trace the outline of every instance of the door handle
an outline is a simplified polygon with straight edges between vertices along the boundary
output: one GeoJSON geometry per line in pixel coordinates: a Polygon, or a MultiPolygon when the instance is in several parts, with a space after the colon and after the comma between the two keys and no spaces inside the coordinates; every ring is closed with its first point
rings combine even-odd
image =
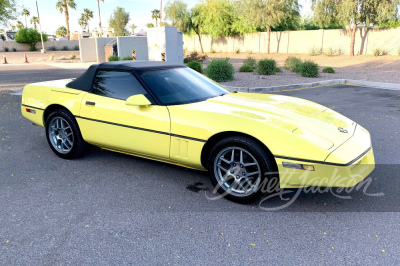
{"type": "Polygon", "coordinates": [[[86,101],[86,105],[88,105],[95,106],[95,102],[86,101]]]}

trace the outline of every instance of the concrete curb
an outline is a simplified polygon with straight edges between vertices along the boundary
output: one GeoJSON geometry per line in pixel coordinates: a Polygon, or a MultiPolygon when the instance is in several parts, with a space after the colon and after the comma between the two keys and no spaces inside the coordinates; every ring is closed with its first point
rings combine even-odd
{"type": "Polygon", "coordinates": [[[360,80],[342,79],[337,79],[333,80],[328,80],[309,83],[295,84],[278,86],[264,87],[252,87],[248,88],[244,87],[237,87],[225,86],[229,89],[240,92],[259,93],[267,93],[279,91],[283,91],[309,88],[326,86],[340,84],[345,84],[355,86],[365,86],[373,88],[392,90],[400,90],[400,84],[376,82],[360,80]]]}

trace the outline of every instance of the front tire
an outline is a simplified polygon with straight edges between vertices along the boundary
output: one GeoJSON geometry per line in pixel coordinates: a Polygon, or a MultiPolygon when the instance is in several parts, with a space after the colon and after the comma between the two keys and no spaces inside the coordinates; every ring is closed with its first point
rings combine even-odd
{"type": "Polygon", "coordinates": [[[218,192],[228,199],[235,202],[244,204],[253,202],[262,197],[265,193],[262,188],[266,187],[267,182],[271,178],[275,168],[272,157],[261,144],[249,138],[240,136],[233,136],[218,142],[210,152],[208,167],[212,184],[217,188],[218,192]]]}
{"type": "Polygon", "coordinates": [[[82,137],[77,123],[74,117],[70,113],[65,110],[60,109],[53,112],[47,117],[46,122],[46,135],[48,143],[50,147],[56,155],[64,159],[73,159],[78,157],[82,155],[86,149],[86,144],[82,137]]]}

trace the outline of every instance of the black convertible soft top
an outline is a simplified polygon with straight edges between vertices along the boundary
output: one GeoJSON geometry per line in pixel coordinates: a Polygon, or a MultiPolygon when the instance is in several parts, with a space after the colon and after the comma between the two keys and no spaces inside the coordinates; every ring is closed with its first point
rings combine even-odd
{"type": "Polygon", "coordinates": [[[148,61],[141,60],[137,61],[121,61],[109,62],[98,64],[94,64],[89,67],[84,73],[77,78],[65,85],[69,88],[85,91],[89,91],[95,74],[97,70],[110,70],[133,71],[150,70],[154,70],[185,67],[185,65],[181,64],[174,64],[166,62],[158,61],[148,61]]]}

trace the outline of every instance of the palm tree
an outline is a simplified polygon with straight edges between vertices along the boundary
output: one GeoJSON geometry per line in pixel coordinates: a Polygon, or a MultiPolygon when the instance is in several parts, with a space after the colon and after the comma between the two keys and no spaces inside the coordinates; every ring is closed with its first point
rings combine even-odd
{"type": "Polygon", "coordinates": [[[149,28],[153,28],[154,26],[154,24],[153,23],[150,23],[146,24],[146,27],[149,28]]]}
{"type": "Polygon", "coordinates": [[[86,8],[84,9],[84,13],[82,14],[85,18],[87,25],[88,32],[90,32],[89,27],[89,22],[92,17],[93,19],[93,11],[90,10],[86,8]]]}
{"type": "Polygon", "coordinates": [[[76,4],[74,0],[58,0],[56,4],[56,8],[61,12],[59,13],[65,13],[67,30],[67,39],[70,40],[70,36],[69,21],[69,16],[68,7],[72,8],[76,10],[76,4]]]}
{"type": "Polygon", "coordinates": [[[27,29],[27,16],[30,16],[30,14],[29,10],[28,10],[24,8],[22,12],[22,15],[25,16],[25,22],[26,22],[25,26],[27,29]]]}
{"type": "Polygon", "coordinates": [[[134,34],[134,30],[138,27],[134,24],[133,24],[130,26],[132,30],[132,36],[134,34]]]}
{"type": "Polygon", "coordinates": [[[83,33],[84,31],[84,30],[86,27],[88,23],[87,22],[84,14],[81,14],[81,18],[78,20],[78,24],[81,26],[82,30],[83,33]]]}
{"type": "Polygon", "coordinates": [[[154,9],[156,10],[151,11],[152,13],[152,19],[155,19],[156,23],[156,27],[158,27],[158,20],[160,17],[160,10],[154,9]]]}
{"type": "Polygon", "coordinates": [[[17,23],[16,27],[19,29],[25,28],[24,27],[23,22],[19,21],[17,21],[17,23]]]}
{"type": "Polygon", "coordinates": [[[32,25],[33,24],[34,25],[34,29],[37,30],[37,25],[39,22],[39,21],[38,17],[34,16],[33,16],[30,21],[32,25]]]}
{"type": "Polygon", "coordinates": [[[101,21],[100,6],[100,1],[102,1],[104,4],[104,0],[98,0],[97,0],[98,4],[99,18],[99,26],[101,29],[101,21]]]}
{"type": "Polygon", "coordinates": [[[61,37],[65,37],[66,34],[67,36],[67,29],[63,26],[59,27],[56,31],[56,35],[61,37]]]}

